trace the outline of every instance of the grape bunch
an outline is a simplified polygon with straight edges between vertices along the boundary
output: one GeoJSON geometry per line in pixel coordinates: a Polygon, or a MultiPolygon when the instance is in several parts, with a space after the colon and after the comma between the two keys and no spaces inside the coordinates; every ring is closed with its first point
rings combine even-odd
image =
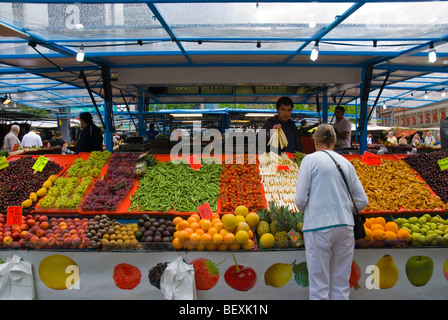
{"type": "Polygon", "coordinates": [[[80,178],[89,176],[93,178],[99,178],[102,169],[109,159],[112,153],[108,151],[92,151],[88,159],[84,160],[77,158],[71,166],[67,171],[66,176],[69,177],[76,177],[80,178]]]}
{"type": "Polygon", "coordinates": [[[104,175],[103,180],[99,180],[95,182],[91,192],[84,200],[80,208],[85,211],[115,211],[118,206],[128,193],[134,184],[134,169],[138,159],[138,154],[134,153],[114,153],[109,162],[106,175],[104,175]]]}
{"type": "Polygon", "coordinates": [[[93,179],[90,175],[86,177],[84,177],[80,180],[76,177],[72,177],[68,178],[60,177],[55,181],[53,186],[49,190],[47,194],[44,198],[40,200],[39,204],[39,208],[44,209],[77,209],[81,203],[84,195],[89,187],[91,186],[93,179]]]}

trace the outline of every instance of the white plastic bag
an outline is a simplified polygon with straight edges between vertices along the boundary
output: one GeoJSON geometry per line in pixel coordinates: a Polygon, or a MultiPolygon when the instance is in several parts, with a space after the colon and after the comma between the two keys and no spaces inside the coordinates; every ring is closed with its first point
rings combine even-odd
{"type": "Polygon", "coordinates": [[[15,254],[12,258],[8,257],[5,263],[0,264],[0,300],[35,300],[34,283],[31,263],[23,261],[21,257],[15,254]]]}
{"type": "Polygon", "coordinates": [[[160,286],[161,290],[164,295],[165,299],[170,300],[195,300],[196,298],[195,276],[194,271],[194,267],[184,262],[182,257],[180,255],[176,260],[168,264],[166,268],[161,277],[160,286]]]}

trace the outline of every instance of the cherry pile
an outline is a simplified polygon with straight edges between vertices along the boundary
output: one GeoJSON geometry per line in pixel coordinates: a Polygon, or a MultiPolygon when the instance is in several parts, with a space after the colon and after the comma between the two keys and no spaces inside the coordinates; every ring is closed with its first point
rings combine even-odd
{"type": "Polygon", "coordinates": [[[448,157],[448,150],[442,150],[429,153],[425,153],[414,155],[410,155],[403,159],[406,163],[420,175],[437,196],[439,196],[444,203],[448,203],[448,170],[441,170],[437,161],[448,157]]]}
{"type": "MultiPolygon", "coordinates": [[[[49,160],[42,171],[34,173],[33,166],[36,161],[37,160],[30,156],[26,156],[10,162],[8,167],[0,171],[0,212],[6,212],[9,205],[10,206],[20,206],[23,201],[29,198],[30,194],[39,190],[47,179],[52,175],[56,175],[63,169],[60,165],[53,161],[49,160]]],[[[29,212],[33,210],[36,202],[31,207],[23,208],[23,212],[29,212]]]]}

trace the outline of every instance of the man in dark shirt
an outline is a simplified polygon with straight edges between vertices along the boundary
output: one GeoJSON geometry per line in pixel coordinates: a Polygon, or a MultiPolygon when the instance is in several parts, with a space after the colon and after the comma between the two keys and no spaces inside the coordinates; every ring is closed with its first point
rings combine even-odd
{"type": "Polygon", "coordinates": [[[93,123],[93,119],[92,115],[88,112],[84,112],[79,115],[81,126],[81,130],[77,144],[77,152],[82,152],[103,151],[103,138],[101,129],[93,123]]]}
{"type": "Polygon", "coordinates": [[[279,153],[286,152],[294,153],[297,152],[302,152],[302,147],[298,128],[290,118],[292,114],[293,106],[293,101],[288,97],[283,97],[278,99],[276,103],[277,115],[273,117],[268,119],[264,126],[262,127],[266,132],[268,142],[270,138],[270,129],[282,129],[288,141],[288,145],[284,148],[278,150],[279,153]]]}
{"type": "Polygon", "coordinates": [[[49,140],[49,142],[52,147],[59,146],[63,146],[65,142],[66,141],[62,139],[62,132],[60,131],[56,131],[54,136],[49,140]]]}

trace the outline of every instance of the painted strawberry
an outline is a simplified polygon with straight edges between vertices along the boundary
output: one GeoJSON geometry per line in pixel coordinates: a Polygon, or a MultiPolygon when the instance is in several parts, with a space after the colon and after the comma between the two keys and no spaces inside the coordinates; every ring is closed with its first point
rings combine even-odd
{"type": "Polygon", "coordinates": [[[195,282],[197,290],[208,290],[214,287],[217,283],[219,279],[219,270],[216,266],[223,262],[223,261],[217,264],[213,263],[211,260],[203,258],[197,258],[189,263],[194,266],[195,274],[195,282]]]}

